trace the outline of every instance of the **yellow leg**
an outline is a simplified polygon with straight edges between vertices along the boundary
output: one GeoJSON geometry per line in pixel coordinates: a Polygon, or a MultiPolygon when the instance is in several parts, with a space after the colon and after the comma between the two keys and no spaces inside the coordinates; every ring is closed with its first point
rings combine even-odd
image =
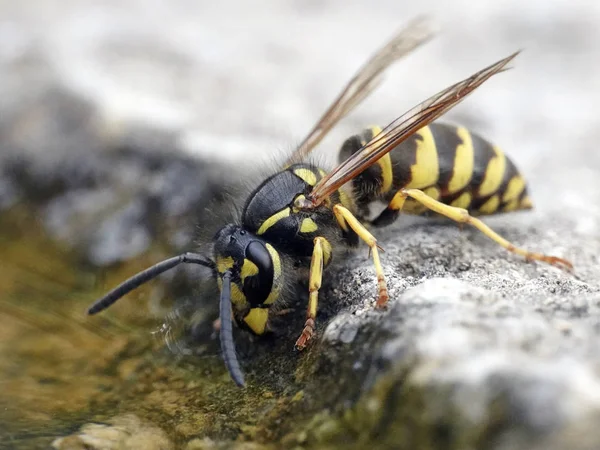
{"type": "Polygon", "coordinates": [[[401,189],[393,198],[387,209],[401,210],[405,200],[409,197],[419,202],[431,210],[447,217],[461,224],[466,223],[472,225],[488,237],[509,251],[522,256],[529,260],[538,260],[561,268],[567,270],[572,270],[573,266],[570,262],[564,259],[533,252],[517,247],[495,232],[480,220],[469,215],[468,211],[462,208],[454,207],[444,204],[428,196],[423,192],[417,189],[401,189]]]}
{"type": "Polygon", "coordinates": [[[321,286],[324,263],[330,259],[331,255],[331,247],[328,241],[322,237],[316,237],[314,240],[314,247],[311,261],[309,279],[309,300],[308,304],[307,317],[304,328],[300,336],[297,340],[295,346],[297,350],[303,350],[307,344],[315,335],[315,323],[318,301],[318,292],[321,286]]]}
{"type": "Polygon", "coordinates": [[[377,241],[373,235],[358,221],[350,211],[341,205],[338,204],[333,207],[333,211],[338,222],[341,228],[346,232],[349,226],[369,247],[372,255],[378,282],[378,298],[376,306],[380,308],[385,307],[389,298],[385,277],[380,262],[377,241]]]}

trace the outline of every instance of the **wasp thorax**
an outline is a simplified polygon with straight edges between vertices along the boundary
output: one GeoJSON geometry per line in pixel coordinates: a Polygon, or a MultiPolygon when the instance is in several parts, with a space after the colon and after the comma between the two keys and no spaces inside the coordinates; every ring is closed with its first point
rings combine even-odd
{"type": "Polygon", "coordinates": [[[278,252],[267,242],[237,225],[230,224],[221,229],[215,237],[214,253],[219,279],[228,270],[231,274],[231,300],[236,310],[242,314],[244,322],[257,334],[264,333],[266,324],[268,309],[278,296],[282,282],[281,277],[281,264],[278,252]]]}

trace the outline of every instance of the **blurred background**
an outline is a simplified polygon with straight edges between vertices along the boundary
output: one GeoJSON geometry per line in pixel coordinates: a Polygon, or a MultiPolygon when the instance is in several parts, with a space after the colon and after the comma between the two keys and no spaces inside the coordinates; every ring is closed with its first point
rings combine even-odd
{"type": "MultiPolygon", "coordinates": [[[[519,48],[525,51],[515,62],[516,70],[497,78],[449,115],[450,120],[464,122],[508,150],[521,166],[547,180],[549,155],[553,148],[572,148],[574,143],[595,142],[596,116],[590,111],[599,92],[597,75],[600,7],[593,1],[542,0],[485,2],[453,1],[378,1],[371,3],[357,1],[243,2],[133,2],[47,2],[3,2],[0,46],[2,105],[5,134],[15,111],[33,101],[43,87],[64,92],[92,106],[94,125],[103,138],[117,140],[134,131],[150,129],[155,140],[161,138],[196,156],[224,159],[238,163],[241,158],[291,150],[362,61],[409,19],[426,12],[438,20],[439,37],[393,69],[382,87],[321,146],[327,155],[334,155],[339,142],[368,123],[385,123],[438,90],[519,48]]],[[[560,151],[553,159],[562,158],[560,167],[576,166],[569,151],[560,151]]],[[[595,151],[584,155],[588,163],[597,162],[595,151]]]]}
{"type": "MultiPolygon", "coordinates": [[[[172,310],[160,302],[166,291],[153,292],[147,309],[131,302],[101,321],[90,322],[84,315],[85,307],[108,286],[163,256],[190,248],[204,209],[216,201],[221,209],[245,175],[262,169],[277,155],[291,151],[366,58],[415,15],[431,14],[440,29],[435,39],[389,71],[381,88],[331,133],[318,149],[326,167],[334,164],[341,141],[369,124],[384,124],[434,93],[521,48],[513,70],[493,78],[444,119],[464,125],[505,149],[530,181],[538,219],[548,222],[560,217],[579,238],[597,241],[600,216],[600,153],[594,149],[600,138],[597,109],[600,98],[600,2],[590,0],[412,1],[387,0],[269,1],[50,0],[21,2],[0,0],[0,403],[0,448],[46,448],[57,437],[67,435],[93,419],[112,418],[125,394],[112,389],[144,365],[150,331],[172,310]]],[[[183,442],[195,434],[175,420],[165,422],[164,410],[145,400],[142,416],[165,424],[183,442]]],[[[221,372],[218,350],[211,348],[202,370],[221,372]]],[[[203,334],[210,335],[210,320],[205,318],[203,334]]],[[[197,433],[196,417],[188,426],[197,433]]]]}
{"type": "Polygon", "coordinates": [[[587,138],[596,120],[589,110],[597,94],[598,19],[600,7],[594,1],[543,0],[483,2],[459,1],[378,1],[371,3],[357,1],[243,2],[160,1],[90,2],[48,0],[42,3],[3,1],[1,45],[3,108],[21,99],[42,81],[49,80],[96,105],[101,120],[117,134],[125,124],[151,125],[154,130],[175,132],[183,148],[205,155],[233,158],[293,146],[362,61],[410,18],[425,13],[433,15],[439,24],[439,38],[396,67],[383,87],[332,139],[333,145],[366,122],[385,122],[440,88],[517,49],[526,50],[515,63],[518,70],[497,79],[453,114],[479,120],[484,135],[500,136],[505,147],[512,148],[524,138],[532,145],[541,139],[531,129],[560,133],[556,138],[572,140],[574,128],[578,139],[587,138]]]}

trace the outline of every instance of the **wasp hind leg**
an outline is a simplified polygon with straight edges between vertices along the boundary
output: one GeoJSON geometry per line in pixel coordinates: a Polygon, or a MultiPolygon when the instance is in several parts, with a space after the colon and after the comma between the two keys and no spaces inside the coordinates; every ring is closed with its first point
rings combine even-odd
{"type": "Polygon", "coordinates": [[[307,344],[315,335],[315,324],[318,301],[318,292],[322,283],[323,268],[331,260],[331,245],[324,237],[316,237],[314,240],[314,247],[311,261],[309,279],[309,299],[307,313],[307,317],[304,328],[300,336],[297,340],[295,346],[296,350],[303,350],[307,344]]]}
{"type": "Polygon", "coordinates": [[[380,261],[379,254],[379,249],[376,238],[372,235],[348,209],[338,203],[332,208],[338,223],[343,230],[347,232],[350,227],[369,247],[372,255],[378,282],[378,297],[376,306],[380,308],[385,307],[389,298],[386,281],[380,261]]]}
{"type": "Polygon", "coordinates": [[[389,217],[397,215],[404,205],[407,198],[411,198],[420,203],[429,209],[461,224],[470,224],[501,246],[510,252],[524,257],[528,260],[538,260],[558,267],[571,272],[573,265],[568,261],[558,257],[545,255],[540,253],[531,252],[516,246],[495,232],[480,220],[469,215],[466,209],[450,206],[442,203],[430,197],[420,190],[416,189],[401,189],[394,196],[386,210],[382,213],[389,217]]]}

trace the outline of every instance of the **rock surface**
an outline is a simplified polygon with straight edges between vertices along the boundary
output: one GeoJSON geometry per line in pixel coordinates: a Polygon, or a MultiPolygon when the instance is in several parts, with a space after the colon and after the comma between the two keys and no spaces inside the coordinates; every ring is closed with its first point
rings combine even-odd
{"type": "Polygon", "coordinates": [[[84,426],[77,435],[57,439],[52,443],[52,447],[58,450],[66,450],[98,448],[109,450],[127,449],[144,450],[170,450],[174,448],[164,432],[159,428],[143,423],[138,417],[131,415],[113,418],[110,424],[89,424],[84,426]]]}
{"type": "MultiPolygon", "coordinates": [[[[102,1],[92,7],[79,2],[51,0],[40,4],[0,1],[0,208],[7,216],[25,204],[34,219],[15,228],[35,225],[78,256],[76,268],[109,267],[107,282],[95,287],[94,296],[137,266],[130,262],[142,254],[146,262],[189,248],[200,227],[204,237],[227,212],[230,198],[241,191],[239,179],[268,165],[275,154],[292,148],[364,58],[410,17],[427,10],[439,17],[443,35],[391,71],[381,89],[322,144],[321,156],[329,166],[341,139],[372,123],[384,123],[436,91],[521,47],[515,69],[494,79],[446,117],[466,125],[501,145],[529,179],[536,210],[486,219],[495,230],[520,246],[572,259],[575,275],[513,257],[477,232],[438,220],[406,219],[376,234],[386,251],[382,258],[392,298],[387,312],[372,309],[376,286],[365,248],[331,268],[321,294],[318,342],[302,356],[289,351],[302,324],[302,312],[289,318],[276,339],[253,342],[241,334],[236,339],[251,388],[241,394],[228,382],[217,355],[210,313],[198,309],[192,341],[160,353],[157,363],[139,362],[146,350],[124,344],[85,365],[81,354],[68,367],[69,383],[44,367],[44,386],[69,386],[79,373],[103,372],[103,382],[93,381],[89,412],[80,406],[89,391],[78,390],[77,421],[56,429],[56,436],[69,434],[77,423],[93,423],[131,412],[114,448],[137,449],[150,429],[157,448],[267,448],[271,445],[305,448],[382,448],[591,449],[600,447],[600,350],[600,231],[600,158],[597,154],[600,50],[600,6],[594,1],[506,1],[492,5],[464,0],[413,2],[273,2],[218,4],[175,2],[102,1]]],[[[148,310],[127,304],[103,322],[91,323],[62,312],[95,336],[89,352],[140,325],[140,316],[164,318],[166,310],[151,299],[166,294],[147,294],[148,310]],[[108,336],[99,336],[95,328],[107,327],[108,336]]],[[[20,297],[0,302],[0,314],[12,319],[0,346],[4,377],[22,377],[10,352],[24,344],[16,328],[23,318],[20,297]]],[[[55,444],[59,448],[106,448],[96,437],[115,428],[89,425],[55,444]]],[[[18,411],[1,421],[13,448],[28,448],[27,433],[11,429],[22,423],[18,411]]],[[[35,332],[68,333],[49,315],[35,332]]],[[[70,300],[54,307],[84,310],[87,302],[70,300]]],[[[193,292],[174,287],[181,309],[193,292]]],[[[1,284],[5,297],[24,281],[1,284]]],[[[61,342],[43,348],[54,355],[66,346],[61,342]]],[[[13,252],[1,259],[24,268],[13,252]]],[[[0,400],[16,411],[14,396],[0,400]]],[[[48,418],[26,415],[37,426],[48,418]]],[[[80,342],[80,335],[69,335],[65,342],[80,342]]],[[[132,343],[149,337],[133,334],[132,343]]],[[[301,293],[295,309],[304,309],[301,293]]]]}

